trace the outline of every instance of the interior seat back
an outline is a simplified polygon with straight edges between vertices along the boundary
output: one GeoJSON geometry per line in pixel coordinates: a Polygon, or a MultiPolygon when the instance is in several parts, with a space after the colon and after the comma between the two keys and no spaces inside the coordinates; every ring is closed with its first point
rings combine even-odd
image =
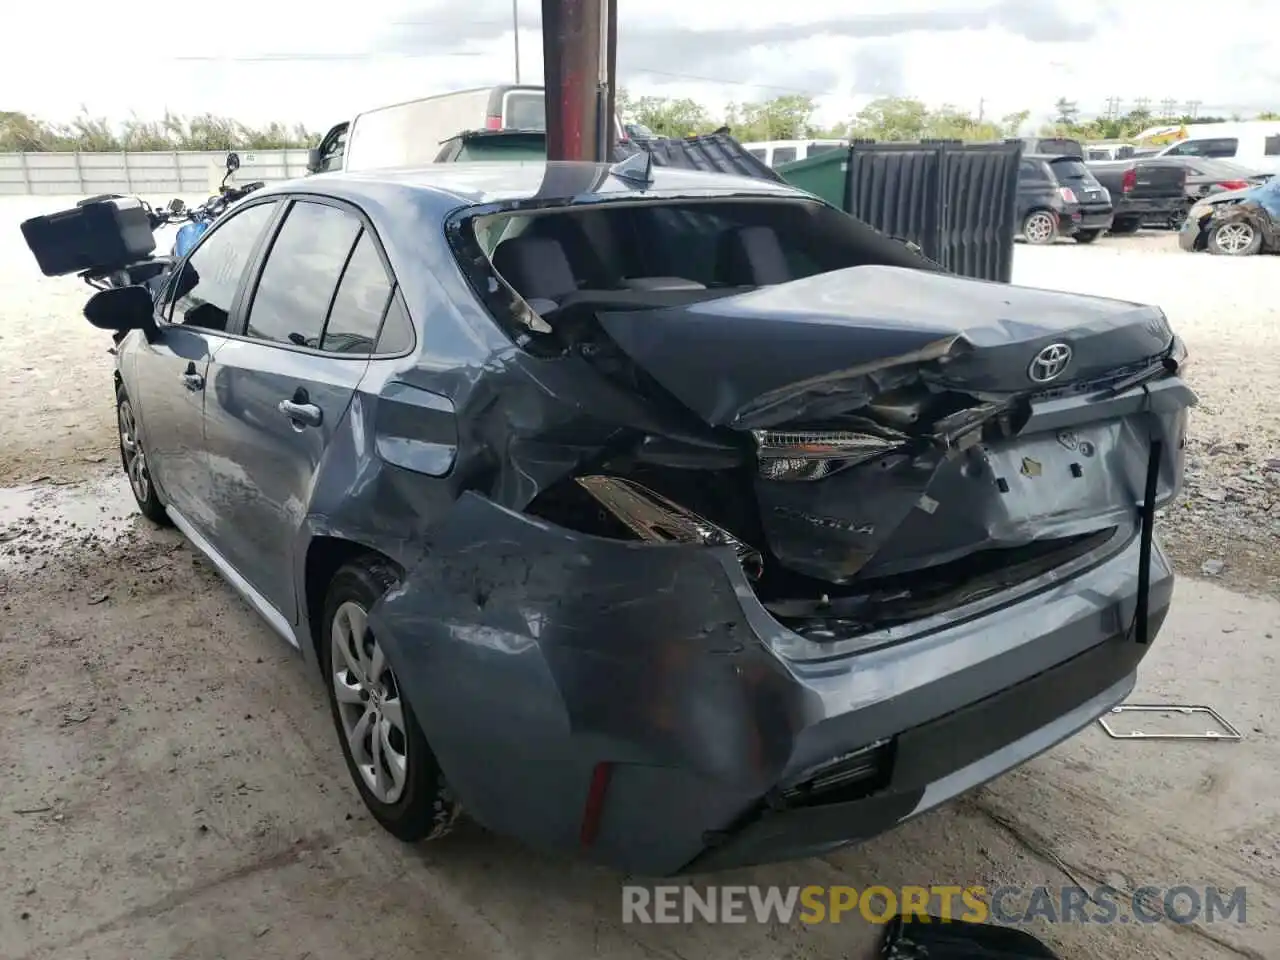
{"type": "Polygon", "coordinates": [[[761,286],[788,282],[794,278],[776,232],[768,226],[747,226],[726,231],[720,239],[718,276],[731,285],[744,285],[761,286]]]}
{"type": "Polygon", "coordinates": [[[494,251],[492,258],[494,266],[514,289],[527,300],[547,300],[557,302],[577,289],[577,283],[563,247],[555,239],[535,236],[519,236],[501,242],[494,251]]]}

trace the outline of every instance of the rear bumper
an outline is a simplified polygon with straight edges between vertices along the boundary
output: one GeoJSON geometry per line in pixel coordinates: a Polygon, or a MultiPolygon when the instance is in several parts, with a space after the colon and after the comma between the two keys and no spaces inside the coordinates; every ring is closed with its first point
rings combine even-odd
{"type": "Polygon", "coordinates": [[[1187,207],[1184,194],[1179,196],[1148,198],[1128,198],[1115,204],[1114,219],[1129,219],[1140,217],[1145,220],[1166,220],[1185,215],[1187,207]]]}
{"type": "Polygon", "coordinates": [[[1059,215],[1061,234],[1068,237],[1083,230],[1105,230],[1110,227],[1113,220],[1113,208],[1109,205],[1089,204],[1091,205],[1069,205],[1059,215]]]}
{"type": "MultiPolygon", "coordinates": [[[[777,651],[801,642],[760,607],[733,556],[703,548],[642,546],[582,536],[506,511],[469,494],[433,540],[431,555],[371,611],[371,619],[453,790],[472,817],[491,829],[548,850],[573,853],[630,873],[657,876],[804,857],[869,838],[1029,759],[1076,731],[1125,696],[1146,649],[1123,637],[1134,617],[1138,584],[1137,537],[1104,559],[1105,550],[1031,583],[1021,598],[962,620],[964,610],[881,648],[824,660],[794,660],[777,651]],[[787,790],[850,753],[874,745],[872,771],[855,800],[819,806],[782,800],[787,790]]],[[[1171,569],[1158,548],[1152,553],[1149,622],[1153,636],[1165,617],[1172,593],[1171,569]]]]}

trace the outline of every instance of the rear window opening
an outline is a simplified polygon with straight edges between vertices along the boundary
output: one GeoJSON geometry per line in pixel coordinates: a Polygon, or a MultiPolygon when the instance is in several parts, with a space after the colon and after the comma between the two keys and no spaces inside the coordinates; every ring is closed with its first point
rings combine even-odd
{"type": "Polygon", "coordinates": [[[705,200],[673,199],[669,202],[613,202],[538,210],[503,210],[462,220],[449,232],[458,260],[493,315],[521,345],[539,352],[565,350],[590,335],[591,319],[597,310],[653,308],[730,295],[859,265],[882,264],[933,270],[942,268],[866,225],[818,202],[761,199],[705,200]],[[529,330],[551,335],[536,345],[529,340],[529,330]]]}

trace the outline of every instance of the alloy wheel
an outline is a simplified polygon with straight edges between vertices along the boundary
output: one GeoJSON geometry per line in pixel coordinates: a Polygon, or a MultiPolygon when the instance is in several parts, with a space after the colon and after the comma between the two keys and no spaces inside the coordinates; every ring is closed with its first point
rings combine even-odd
{"type": "Polygon", "coordinates": [[[1249,249],[1254,239],[1254,230],[1249,224],[1243,223],[1225,224],[1217,230],[1216,239],[1218,247],[1224,252],[1230,255],[1238,255],[1249,249]]]}
{"type": "Polygon", "coordinates": [[[1053,234],[1054,226],[1050,215],[1043,213],[1037,213],[1028,218],[1024,227],[1024,233],[1029,241],[1035,243],[1043,243],[1048,241],[1053,234]]]}
{"type": "Polygon", "coordinates": [[[389,805],[396,803],[404,792],[408,777],[407,737],[400,689],[382,648],[368,628],[367,611],[357,603],[350,601],[341,604],[335,612],[331,627],[331,673],[341,724],[354,762],[365,785],[378,801],[389,805]]]}
{"type": "Polygon", "coordinates": [[[150,495],[150,479],[144,452],[137,433],[136,421],[129,400],[123,398],[118,404],[118,422],[120,442],[126,473],[135,496],[140,503],[145,503],[150,495]]]}

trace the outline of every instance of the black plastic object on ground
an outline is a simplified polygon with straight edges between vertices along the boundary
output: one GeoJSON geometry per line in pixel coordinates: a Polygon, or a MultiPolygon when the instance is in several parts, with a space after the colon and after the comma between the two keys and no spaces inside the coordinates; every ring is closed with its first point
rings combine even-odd
{"type": "Polygon", "coordinates": [[[886,960],[1061,960],[1058,956],[1039,940],[1027,932],[997,925],[974,923],[930,917],[926,920],[898,916],[888,924],[880,954],[886,960]]]}
{"type": "Polygon", "coordinates": [[[887,142],[853,141],[847,151],[830,151],[780,168],[784,180],[817,195],[890,236],[917,244],[924,254],[956,274],[977,279],[1007,282],[1011,281],[1016,210],[1017,177],[1021,151],[1020,142],[964,143],[957,141],[887,142]]]}

